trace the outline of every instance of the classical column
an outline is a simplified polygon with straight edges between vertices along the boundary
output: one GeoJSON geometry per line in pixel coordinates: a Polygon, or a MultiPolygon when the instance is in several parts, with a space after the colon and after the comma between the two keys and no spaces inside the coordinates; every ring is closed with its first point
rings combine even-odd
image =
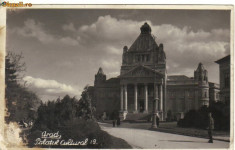
{"type": "Polygon", "coordinates": [[[167,104],[165,103],[167,103],[166,98],[166,78],[164,78],[163,82],[164,80],[163,89],[163,119],[165,119],[167,115],[166,108],[167,104]]]}
{"type": "Polygon", "coordinates": [[[159,87],[159,102],[160,104],[159,111],[162,111],[163,109],[163,100],[162,95],[163,97],[162,88],[162,84],[160,84],[159,87]]]}
{"type": "Polygon", "coordinates": [[[127,84],[125,84],[124,87],[124,91],[125,103],[124,102],[125,106],[124,104],[124,109],[126,112],[128,107],[127,102],[127,84]]]}
{"type": "Polygon", "coordinates": [[[159,108],[160,114],[159,113],[160,117],[159,115],[161,121],[163,121],[163,91],[162,84],[160,84],[159,87],[159,106],[160,104],[159,108]]]}
{"type": "Polygon", "coordinates": [[[145,104],[144,109],[144,113],[148,113],[148,86],[149,85],[145,84],[145,97],[144,106],[145,104]]]}
{"type": "Polygon", "coordinates": [[[134,87],[134,113],[137,113],[137,96],[138,92],[137,89],[138,91],[137,87],[138,89],[137,84],[135,84],[134,87]]]}
{"type": "Polygon", "coordinates": [[[159,91],[158,84],[155,84],[155,98],[154,98],[156,101],[156,111],[159,111],[159,91]]]}
{"type": "Polygon", "coordinates": [[[121,89],[120,94],[120,108],[122,112],[123,110],[123,85],[121,85],[121,87],[120,91],[121,89]]]}
{"type": "Polygon", "coordinates": [[[158,86],[155,82],[154,85],[154,98],[153,103],[152,118],[152,126],[150,127],[155,128],[157,128],[156,120],[157,112],[158,104],[157,106],[158,102],[158,86]]]}

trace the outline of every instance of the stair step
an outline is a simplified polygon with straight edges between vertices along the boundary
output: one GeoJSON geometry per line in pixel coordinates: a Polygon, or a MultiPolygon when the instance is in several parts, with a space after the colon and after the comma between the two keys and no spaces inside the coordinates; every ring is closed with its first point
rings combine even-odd
{"type": "Polygon", "coordinates": [[[135,113],[129,113],[126,115],[126,119],[124,120],[149,120],[151,118],[151,114],[139,113],[133,114],[135,113]]]}

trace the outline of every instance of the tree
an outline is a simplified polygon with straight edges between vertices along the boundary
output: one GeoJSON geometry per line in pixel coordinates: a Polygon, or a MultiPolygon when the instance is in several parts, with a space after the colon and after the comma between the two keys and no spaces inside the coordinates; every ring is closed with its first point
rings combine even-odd
{"type": "Polygon", "coordinates": [[[91,97],[89,93],[89,86],[86,86],[84,89],[84,90],[81,95],[81,97],[79,101],[79,106],[78,110],[79,110],[77,115],[80,117],[81,117],[87,120],[88,119],[93,119],[94,117],[94,113],[93,115],[95,108],[92,107],[91,101],[91,97]]]}
{"type": "Polygon", "coordinates": [[[40,100],[37,95],[33,92],[28,90],[26,86],[21,84],[22,83],[23,73],[26,69],[25,63],[21,61],[23,57],[22,54],[17,54],[10,52],[9,51],[5,58],[5,81],[6,87],[5,91],[6,101],[6,106],[8,111],[8,115],[6,116],[6,120],[7,122],[14,121],[27,120],[31,120],[35,119],[36,115],[36,110],[40,103],[40,100]]]}
{"type": "Polygon", "coordinates": [[[23,59],[22,53],[20,54],[16,54],[12,52],[8,52],[7,56],[6,54],[5,65],[5,71],[6,77],[5,75],[6,84],[9,85],[13,84],[13,85],[17,84],[17,82],[23,78],[22,74],[26,69],[25,62],[22,62],[22,57],[23,59]]]}

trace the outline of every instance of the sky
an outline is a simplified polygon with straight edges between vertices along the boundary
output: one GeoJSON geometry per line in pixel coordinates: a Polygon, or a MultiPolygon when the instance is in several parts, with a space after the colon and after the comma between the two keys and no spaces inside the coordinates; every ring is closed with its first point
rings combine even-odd
{"type": "Polygon", "coordinates": [[[24,57],[23,60],[26,64],[27,69],[23,80],[27,82],[29,89],[35,91],[43,101],[52,100],[60,96],[62,97],[66,94],[73,96],[79,97],[83,89],[87,84],[94,85],[94,76],[97,72],[100,66],[108,78],[119,76],[120,72],[122,50],[125,45],[130,47],[140,33],[140,27],[146,22],[152,27],[152,33],[156,38],[157,44],[163,43],[166,55],[167,69],[168,75],[185,75],[191,77],[196,69],[199,62],[203,63],[208,72],[210,82],[219,83],[219,66],[214,62],[230,53],[230,11],[222,10],[149,10],[140,9],[124,10],[118,9],[114,10],[110,9],[75,9],[71,10],[53,9],[17,9],[7,11],[7,37],[6,50],[18,53],[22,53],[24,57]]]}

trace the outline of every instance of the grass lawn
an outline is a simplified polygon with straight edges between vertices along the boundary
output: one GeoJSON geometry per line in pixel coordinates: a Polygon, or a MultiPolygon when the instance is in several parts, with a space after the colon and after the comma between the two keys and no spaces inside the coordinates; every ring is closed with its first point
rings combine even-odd
{"type": "Polygon", "coordinates": [[[110,144],[110,147],[104,147],[107,148],[111,148],[114,149],[112,148],[119,149],[132,149],[132,147],[124,140],[110,135],[111,137],[112,144],[110,144]]]}
{"type": "MultiPolygon", "coordinates": [[[[77,119],[76,120],[72,120],[68,121],[62,126],[54,126],[53,130],[48,128],[47,125],[44,130],[43,128],[39,126],[35,126],[35,128],[29,129],[24,131],[22,134],[25,134],[27,138],[27,146],[30,147],[51,148],[80,148],[85,149],[89,148],[94,149],[92,148],[98,149],[102,148],[115,149],[119,148],[120,149],[131,149],[132,147],[125,140],[112,136],[106,132],[100,129],[98,123],[93,120],[89,120],[77,119]],[[40,145],[35,145],[35,141],[39,138],[43,140],[45,139],[43,138],[42,137],[42,132],[45,131],[48,133],[55,133],[59,131],[60,138],[58,139],[59,143],[55,145],[45,144],[47,143],[40,145]],[[88,140],[87,144],[83,145],[67,145],[61,144],[62,140],[67,141],[71,140],[70,139],[76,142],[77,141],[82,141],[86,138],[88,140]],[[90,141],[95,140],[94,144],[90,141]]],[[[49,138],[45,140],[51,140],[51,138],[49,138]]]]}

